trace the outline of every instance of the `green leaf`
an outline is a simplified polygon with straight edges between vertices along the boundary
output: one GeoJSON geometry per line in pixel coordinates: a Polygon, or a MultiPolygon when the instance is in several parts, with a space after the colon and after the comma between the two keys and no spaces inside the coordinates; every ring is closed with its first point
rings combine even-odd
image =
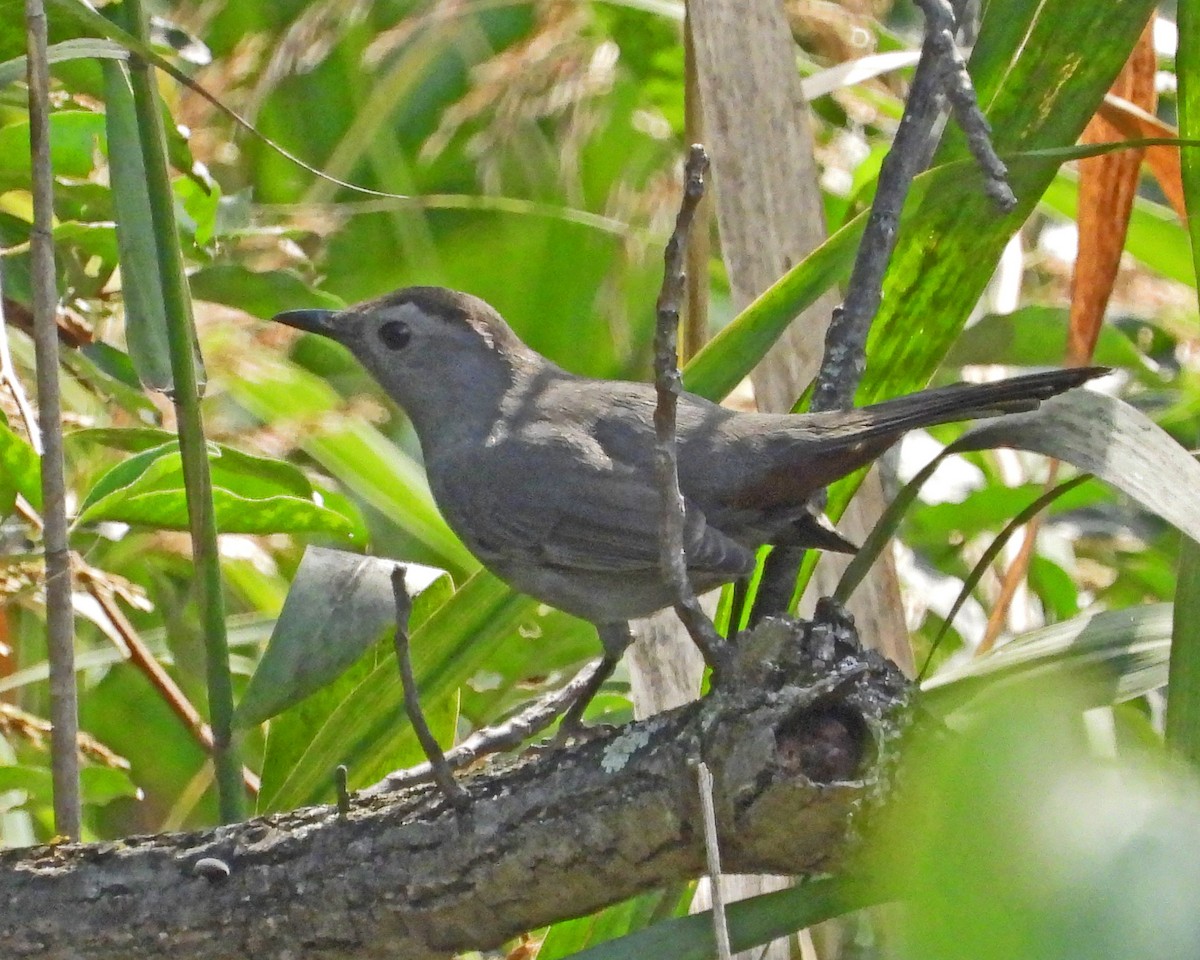
{"type": "MultiPolygon", "coordinates": [[[[130,54],[123,47],[108,40],[88,37],[61,41],[50,45],[46,51],[47,62],[51,64],[60,63],[75,59],[99,59],[128,60],[130,54]]],[[[25,79],[27,70],[27,57],[19,56],[0,64],[0,87],[25,79]]]]}
{"type": "MultiPolygon", "coordinates": [[[[0,474],[3,478],[3,482],[14,494],[19,492],[34,509],[40,511],[42,503],[40,459],[30,444],[12,431],[6,423],[0,420],[0,474]]],[[[5,514],[12,508],[9,503],[8,509],[0,509],[0,516],[5,514]]]]}
{"type": "Polygon", "coordinates": [[[146,186],[147,179],[128,68],[124,63],[105,61],[102,65],[104,79],[109,168],[121,265],[122,289],[125,305],[125,329],[129,355],[140,380],[147,388],[165,392],[173,386],[166,318],[153,224],[146,186]]]}
{"type": "MultiPolygon", "coordinates": [[[[1008,314],[990,314],[962,332],[943,360],[943,367],[956,367],[974,364],[1001,364],[1013,366],[1059,366],[1066,355],[1066,348],[1069,313],[1067,308],[1035,305],[1023,307],[1008,314]]],[[[1115,327],[1104,325],[1091,361],[1097,364],[1125,369],[1137,375],[1157,380],[1161,379],[1151,368],[1147,360],[1131,340],[1115,327]]]]}
{"type": "MultiPolygon", "coordinates": [[[[789,889],[756,896],[727,905],[726,912],[731,944],[733,951],[744,951],[821,922],[882,901],[882,894],[851,878],[836,877],[811,880],[789,889]]],[[[674,960],[712,960],[717,956],[712,917],[711,910],[658,923],[638,932],[571,955],[571,960],[642,960],[659,957],[674,960]]]]}
{"type": "Polygon", "coordinates": [[[255,378],[239,378],[227,384],[230,394],[252,414],[275,425],[293,418],[323,418],[320,429],[304,429],[299,445],[330,474],[431,551],[431,562],[457,573],[477,571],[479,564],[449,529],[435,506],[421,467],[372,425],[360,417],[346,414],[326,415],[340,410],[344,401],[327,381],[291,363],[264,358],[256,367],[255,378]]]}
{"type": "Polygon", "coordinates": [[[992,651],[961,666],[939,672],[922,684],[922,704],[942,714],[962,708],[984,692],[994,693],[1000,685],[1021,684],[1050,679],[1060,682],[1072,679],[1085,681],[1089,706],[1099,707],[1141,696],[1166,684],[1172,632],[1172,605],[1158,604],[1087,614],[1020,635],[992,651]]]}
{"type": "MultiPolygon", "coordinates": [[[[312,486],[297,468],[282,461],[255,457],[228,447],[208,444],[216,522],[220,532],[257,534],[319,532],[338,536],[350,541],[365,542],[365,530],[358,520],[314,502],[312,486]]],[[[81,503],[77,524],[109,520],[166,529],[188,530],[189,524],[181,458],[175,440],[131,456],[101,476],[81,503]]]]}
{"type": "MultiPolygon", "coordinates": [[[[392,561],[310,546],[303,557],[266,650],[238,706],[234,725],[246,727],[270,718],[336,678],[384,635],[395,631],[395,607],[390,574],[397,564],[392,561]]],[[[415,598],[446,573],[435,568],[404,563],[406,587],[415,598]]]]}
{"type": "MultiPolygon", "coordinates": [[[[61,110],[50,115],[51,162],[56,176],[85,178],[93,172],[95,149],[105,147],[105,117],[99,113],[76,110],[61,110]]],[[[30,159],[29,122],[25,120],[11,123],[0,128],[0,189],[29,189],[31,174],[30,159]]]]}
{"type": "MultiPolygon", "coordinates": [[[[905,204],[897,244],[885,281],[884,295],[868,341],[868,365],[857,399],[861,405],[923,387],[956,337],[990,277],[1009,237],[1025,220],[1069,154],[1085,155],[1089,148],[1065,149],[1075,141],[1127,56],[1154,4],[1149,0],[1080,6],[1073,0],[1047,0],[1036,4],[991,4],[971,59],[971,72],[1019,204],[1002,216],[986,194],[974,161],[962,161],[966,148],[952,124],[937,167],[915,179],[905,204]],[[1016,29],[1022,40],[1006,47],[1016,29]]],[[[845,226],[753,302],[688,364],[684,377],[688,390],[716,399],[726,395],[753,367],[793,317],[831,285],[847,277],[866,218],[865,212],[845,226]]],[[[849,496],[831,497],[835,518],[849,496]]]]}
{"type": "Polygon", "coordinates": [[[66,445],[79,445],[96,444],[119,450],[137,453],[176,442],[176,435],[169,431],[151,427],[102,427],[74,430],[64,436],[66,445]]]}
{"type": "Polygon", "coordinates": [[[1165,732],[1166,743],[1195,765],[1200,763],[1200,632],[1195,628],[1200,621],[1200,546],[1191,537],[1185,537],[1181,543],[1175,599],[1169,677],[1167,689],[1167,714],[1165,732]]]}
{"type": "MultiPolygon", "coordinates": [[[[128,771],[116,768],[88,765],[80,769],[80,790],[83,803],[90,806],[101,806],[121,797],[140,798],[141,792],[131,779],[128,771]]],[[[25,791],[28,795],[25,806],[48,805],[52,803],[53,795],[52,775],[48,767],[25,765],[0,765],[0,791],[17,790],[25,791]]]]}
{"type": "MultiPolygon", "coordinates": [[[[283,810],[328,799],[332,794],[333,770],[340,763],[349,767],[351,785],[356,788],[374,783],[395,768],[425,759],[403,713],[401,687],[394,657],[384,657],[322,718],[302,725],[302,749],[292,762],[264,766],[260,811],[283,810]]],[[[444,716],[457,706],[458,689],[487,664],[491,655],[516,632],[540,637],[539,643],[554,643],[560,635],[574,637],[580,630],[593,634],[593,627],[520,595],[488,573],[480,571],[411,633],[410,644],[414,669],[425,713],[444,716]]],[[[268,760],[279,723],[292,723],[289,710],[272,722],[268,742],[268,760]]]]}
{"type": "Polygon", "coordinates": [[[262,319],[269,319],[283,309],[308,308],[341,309],[345,305],[339,298],[315,289],[295,272],[283,270],[257,272],[235,265],[219,265],[201,269],[188,277],[193,298],[230,306],[262,319]]]}

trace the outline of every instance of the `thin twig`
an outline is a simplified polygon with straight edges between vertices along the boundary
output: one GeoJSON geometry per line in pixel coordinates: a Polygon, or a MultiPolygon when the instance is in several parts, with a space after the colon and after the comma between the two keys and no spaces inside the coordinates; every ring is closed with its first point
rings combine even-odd
{"type": "MultiPolygon", "coordinates": [[[[877,190],[857,254],[844,303],[835,309],[826,336],[825,351],[813,393],[812,412],[850,409],[865,369],[867,336],[882,299],[883,279],[895,247],[902,208],[914,177],[928,164],[948,98],[972,152],[985,175],[986,190],[1003,212],[1011,209],[1017,201],[1006,181],[1007,171],[990,143],[990,129],[978,106],[966,66],[953,41],[957,25],[948,0],[916,0],[926,16],[925,39],[896,136],[881,166],[877,190]]],[[[796,574],[806,553],[803,548],[779,547],[769,556],[750,621],[787,610],[794,589],[796,574]]],[[[814,510],[824,509],[825,491],[811,498],[814,510]]]]}
{"type": "Polygon", "coordinates": [[[348,786],[348,769],[346,765],[340,763],[335,769],[335,785],[337,796],[337,808],[340,817],[346,817],[350,814],[351,798],[348,786]]]}
{"type": "Polygon", "coordinates": [[[70,558],[68,543],[59,382],[58,338],[55,317],[57,302],[52,226],[54,213],[49,134],[49,75],[47,55],[47,22],[42,0],[26,0],[29,106],[34,218],[30,236],[38,406],[43,450],[41,465],[44,517],[45,588],[48,656],[50,669],[51,755],[55,832],[72,840],[79,839],[81,820],[77,742],[78,714],[74,659],[74,631],[70,558]]]}
{"type": "Polygon", "coordinates": [[[877,191],[857,254],[844,303],[835,310],[826,337],[825,352],[814,391],[811,409],[815,412],[850,408],[865,366],[865,346],[868,332],[882,298],[882,281],[895,246],[901,210],[913,179],[929,158],[932,134],[945,105],[941,85],[941,67],[937,57],[937,45],[926,39],[894,141],[881,165],[877,191]]]}
{"type": "Polygon", "coordinates": [[[656,478],[663,495],[663,504],[660,522],[662,572],[671,584],[677,597],[675,609],[710,667],[719,671],[723,660],[724,642],[700,607],[687,575],[687,563],[683,540],[685,506],[679,486],[676,435],[676,410],[678,396],[682,389],[677,354],[677,337],[681,303],[685,282],[683,267],[688,232],[697,207],[703,195],[709,159],[703,147],[697,143],[691,147],[685,166],[685,187],[675,227],[664,251],[664,277],[656,308],[655,363],[657,402],[654,417],[656,433],[656,478]]]}
{"type": "MultiPolygon", "coordinates": [[[[596,660],[580,671],[567,684],[533,703],[504,722],[478,731],[442,754],[449,768],[455,770],[461,769],[488,755],[517,748],[529,738],[544,730],[580,697],[580,693],[589,686],[602,661],[596,660]]],[[[431,763],[425,762],[409,768],[391,773],[377,783],[359,792],[363,796],[371,796],[401,789],[434,779],[431,763]]]]}
{"type": "Polygon", "coordinates": [[[402,684],[405,708],[411,724],[431,767],[433,778],[448,802],[460,810],[469,802],[466,792],[456,780],[441,748],[429,727],[420,706],[418,692],[409,653],[408,623],[411,615],[412,603],[405,584],[405,568],[398,564],[393,570],[391,577],[396,613],[396,625],[394,643],[402,684]]]}
{"type": "MultiPolygon", "coordinates": [[[[704,194],[696,206],[695,220],[686,252],[686,292],[679,351],[685,363],[699,352],[707,340],[710,242],[711,200],[704,194]]],[[[702,143],[704,139],[704,119],[701,104],[698,71],[695,58],[691,18],[685,15],[684,27],[685,119],[685,135],[689,143],[702,143]]]]}
{"type": "MultiPolygon", "coordinates": [[[[210,756],[214,753],[214,739],[212,730],[184,692],[154,655],[118,605],[102,573],[77,559],[80,582],[101,608],[119,641],[117,645],[122,655],[143,674],[177,717],[210,756]]],[[[242,766],[242,782],[251,796],[256,796],[260,788],[260,779],[251,769],[242,766]]]]}
{"type": "Polygon", "coordinates": [[[703,822],[706,858],[710,884],[714,932],[719,960],[730,960],[731,950],[723,895],[720,882],[722,873],[718,835],[713,797],[713,777],[708,767],[702,760],[696,763],[699,796],[703,822]]]}
{"type": "Polygon", "coordinates": [[[979,107],[972,81],[954,39],[957,23],[953,9],[947,0],[915,0],[924,13],[926,42],[935,50],[944,92],[948,98],[959,126],[966,137],[969,149],[985,177],[984,190],[1002,212],[1008,212],[1016,206],[1017,200],[1007,180],[1007,168],[997,154],[991,140],[991,128],[979,107]]]}

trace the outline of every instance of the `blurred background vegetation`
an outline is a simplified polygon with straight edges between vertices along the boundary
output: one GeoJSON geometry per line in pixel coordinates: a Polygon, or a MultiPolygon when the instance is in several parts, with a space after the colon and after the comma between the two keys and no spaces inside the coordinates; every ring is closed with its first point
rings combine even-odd
{"type": "MultiPolygon", "coordinates": [[[[413,651],[434,726],[448,736],[498,720],[599,653],[591,627],[513,595],[479,569],[437,515],[420,472],[420,451],[404,417],[337,346],[264,323],[280,309],[343,305],[413,283],[463,288],[492,302],[532,346],[578,374],[647,379],[662,246],[676,210],[684,130],[683,5],[669,0],[593,2],[290,0],[155,4],[157,50],[258,131],[255,136],[196,91],[160,73],[180,234],[207,378],[203,409],[212,455],[235,693],[245,690],[308,545],[400,558],[447,571],[418,597],[413,651]],[[293,162],[279,148],[365,191],[340,186],[293,162]]],[[[1167,665],[1181,536],[1114,487],[1089,480],[1052,504],[1012,603],[996,606],[1015,548],[990,565],[933,651],[966,577],[1003,526],[1044,491],[1046,461],[1008,450],[952,458],[905,516],[895,547],[917,664],[930,657],[931,696],[968,731],[934,758],[918,745],[916,801],[880,827],[877,851],[919,850],[894,873],[924,894],[898,943],[855,941],[847,950],[908,949],[910,956],[1190,956],[1198,946],[1195,857],[1200,812],[1193,783],[1161,751],[1167,665]],[[1039,667],[1041,684],[968,685],[985,635],[993,670],[1006,677],[1039,667]],[[1105,951],[1104,923],[1116,916],[1129,945],[1105,951]]],[[[56,244],[72,545],[80,561],[75,595],[86,839],[200,826],[217,820],[212,764],[204,745],[204,657],[180,470],[161,449],[174,425],[171,405],[139,381],[128,235],[118,236],[112,50],[61,2],[51,7],[51,43],[84,43],[53,66],[56,244]]],[[[1076,164],[1017,157],[1014,179],[1038,185],[1013,241],[992,231],[986,256],[965,239],[984,233],[949,185],[979,186],[949,166],[920,190],[874,338],[863,400],[995,367],[1058,366],[1065,358],[1073,290],[1091,292],[1073,271],[1084,249],[1074,218],[1120,236],[1102,214],[1112,203],[1081,188],[1076,164]]],[[[0,839],[10,846],[50,837],[45,620],[39,577],[36,466],[23,393],[31,393],[29,125],[21,68],[0,86],[0,259],[4,298],[0,454],[0,839]]],[[[1172,205],[1179,184],[1147,155],[1094,357],[1120,370],[1115,389],[1190,449],[1198,443],[1197,294],[1187,233],[1172,205]]],[[[1114,3],[1113,37],[1096,36],[1085,52],[1070,25],[1072,4],[988,3],[973,67],[1002,152],[1069,147],[1130,52],[1152,4],[1114,3]],[[1051,101],[1049,68],[1083,54],[1101,64],[1097,76],[1051,101]],[[1004,63],[1047,64],[1046,88],[1004,90],[1004,63]],[[1062,114],[1037,115],[1043,96],[1062,114]]],[[[240,734],[246,781],[262,811],[331,800],[333,766],[347,763],[355,786],[421,758],[403,716],[387,643],[372,645],[336,682],[240,734]]],[[[833,234],[865,210],[901,111],[910,66],[834,88],[812,102],[827,228],[833,234]]],[[[909,2],[788,3],[800,72],[811,77],[849,60],[919,47],[921,19],[909,2]]],[[[1152,124],[1097,139],[1175,134],[1175,5],[1166,4],[1149,34],[1152,124]]],[[[669,915],[679,897],[627,905],[551,931],[540,955],[557,957],[669,915]]],[[[883,466],[893,490],[961,430],[950,426],[908,441],[883,466]]],[[[736,316],[714,226],[708,288],[714,333],[736,316]]],[[[0,70],[25,52],[17,2],[0,2],[0,70]]],[[[596,708],[613,720],[630,715],[620,673],[596,708]]],[[[951,165],[963,150],[951,133],[936,162],[951,165]]],[[[822,289],[845,275],[837,270],[800,278],[822,289]]],[[[755,357],[717,356],[742,372],[755,357]]]]}

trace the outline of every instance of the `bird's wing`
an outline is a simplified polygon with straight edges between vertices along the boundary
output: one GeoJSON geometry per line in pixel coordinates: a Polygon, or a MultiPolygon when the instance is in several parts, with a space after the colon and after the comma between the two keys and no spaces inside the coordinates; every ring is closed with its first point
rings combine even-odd
{"type": "MultiPolygon", "coordinates": [[[[549,443],[521,449],[521,456],[480,454],[470,469],[458,471],[444,483],[456,488],[443,508],[470,547],[484,560],[527,561],[556,567],[605,572],[632,572],[658,569],[661,494],[649,479],[634,469],[584,450],[565,457],[561,448],[549,443]]],[[[684,545],[690,571],[734,577],[753,569],[754,553],[709,525],[701,509],[685,501],[684,545]]]]}

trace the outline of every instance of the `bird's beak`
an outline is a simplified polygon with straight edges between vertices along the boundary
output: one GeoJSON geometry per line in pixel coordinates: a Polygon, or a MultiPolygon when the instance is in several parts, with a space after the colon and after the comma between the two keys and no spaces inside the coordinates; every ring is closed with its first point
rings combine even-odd
{"type": "Polygon", "coordinates": [[[321,309],[299,309],[284,312],[277,314],[272,318],[273,322],[279,322],[303,331],[322,335],[336,340],[340,340],[338,328],[331,320],[337,315],[336,311],[321,309]]]}

